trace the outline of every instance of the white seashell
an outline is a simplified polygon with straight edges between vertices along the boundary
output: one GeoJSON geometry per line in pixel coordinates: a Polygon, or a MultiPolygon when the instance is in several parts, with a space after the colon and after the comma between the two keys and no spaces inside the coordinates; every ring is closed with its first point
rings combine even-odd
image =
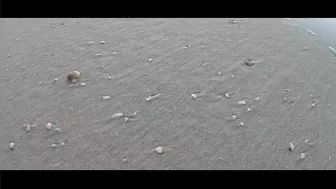
{"type": "Polygon", "coordinates": [[[105,44],[106,42],[105,41],[101,41],[100,44],[105,44]]]}
{"type": "Polygon", "coordinates": [[[12,142],[9,144],[9,147],[12,151],[14,148],[15,144],[16,143],[12,142]]]}
{"type": "Polygon", "coordinates": [[[85,86],[85,83],[82,83],[79,85],[84,86],[85,86]]]}
{"type": "Polygon", "coordinates": [[[234,120],[238,117],[235,115],[231,115],[230,118],[232,120],[234,120]]]}
{"type": "Polygon", "coordinates": [[[52,123],[48,123],[47,122],[46,127],[47,130],[51,130],[52,128],[52,123]]]}
{"type": "Polygon", "coordinates": [[[161,154],[163,153],[163,147],[156,147],[155,149],[156,153],[161,154]]]}
{"type": "Polygon", "coordinates": [[[129,120],[129,118],[127,117],[123,118],[125,119],[125,123],[127,123],[129,120]]]}
{"type": "Polygon", "coordinates": [[[61,132],[61,129],[59,128],[55,128],[55,131],[60,132],[61,132]]]}
{"type": "Polygon", "coordinates": [[[124,115],[123,113],[117,113],[113,115],[112,118],[118,118],[124,115]]]}
{"type": "Polygon", "coordinates": [[[102,56],[102,54],[96,54],[96,56],[102,56]]]}
{"type": "Polygon", "coordinates": [[[247,108],[247,111],[251,111],[251,108],[247,108]]]}
{"type": "Polygon", "coordinates": [[[222,74],[219,70],[218,73],[219,75],[223,75],[222,74]]]}
{"type": "Polygon", "coordinates": [[[51,143],[51,147],[54,148],[57,146],[54,142],[52,145],[51,143]]]}
{"type": "Polygon", "coordinates": [[[254,98],[254,100],[260,100],[260,99],[259,95],[258,97],[254,98]]]}
{"type": "Polygon", "coordinates": [[[301,160],[305,158],[306,157],[305,153],[301,153],[300,156],[300,158],[301,160]]]}
{"type": "Polygon", "coordinates": [[[242,122],[240,122],[240,126],[244,126],[244,123],[242,122]]]}
{"type": "Polygon", "coordinates": [[[294,151],[295,145],[294,144],[290,142],[289,145],[289,147],[290,151],[294,151]]]}
{"type": "Polygon", "coordinates": [[[149,63],[150,62],[154,60],[151,58],[148,59],[149,63]]]}
{"type": "Polygon", "coordinates": [[[103,100],[107,100],[110,99],[110,96],[103,96],[103,100]]]}
{"type": "Polygon", "coordinates": [[[113,55],[117,55],[119,53],[117,52],[112,52],[113,55]]]}
{"type": "Polygon", "coordinates": [[[191,95],[195,100],[197,97],[197,95],[195,94],[191,94],[191,95]]]}
{"type": "Polygon", "coordinates": [[[41,82],[40,81],[38,85],[41,85],[43,83],[41,82]]]}
{"type": "Polygon", "coordinates": [[[245,105],[247,103],[244,101],[238,101],[238,105],[245,105]]]}
{"type": "Polygon", "coordinates": [[[111,80],[113,78],[110,76],[108,76],[107,79],[111,80]]]}
{"type": "Polygon", "coordinates": [[[95,42],[92,41],[89,41],[88,44],[91,45],[95,42]]]}
{"type": "Polygon", "coordinates": [[[27,132],[29,132],[31,128],[30,124],[27,124],[26,127],[25,127],[27,132]]]}

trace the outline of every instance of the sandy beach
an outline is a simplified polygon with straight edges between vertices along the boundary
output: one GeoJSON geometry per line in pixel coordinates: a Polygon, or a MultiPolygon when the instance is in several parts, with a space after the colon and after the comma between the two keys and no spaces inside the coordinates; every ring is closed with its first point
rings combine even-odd
{"type": "Polygon", "coordinates": [[[101,18],[95,19],[73,18],[17,19],[1,18],[0,23],[0,73],[1,79],[0,94],[0,169],[11,170],[43,169],[58,170],[97,170],[131,170],[230,170],[234,169],[253,170],[298,170],[335,169],[336,146],[336,62],[331,53],[308,33],[301,31],[286,19],[218,18],[185,18],[181,19],[163,18],[152,19],[136,18],[101,18]],[[71,85],[67,79],[68,73],[75,70],[81,71],[80,79],[71,85]],[[52,128],[45,128],[49,122],[52,128]]]}

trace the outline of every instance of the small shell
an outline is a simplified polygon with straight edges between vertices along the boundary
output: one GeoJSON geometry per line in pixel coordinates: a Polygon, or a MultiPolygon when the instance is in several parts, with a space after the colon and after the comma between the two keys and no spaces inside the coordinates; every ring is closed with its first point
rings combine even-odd
{"type": "Polygon", "coordinates": [[[305,158],[306,157],[305,153],[301,153],[300,156],[300,158],[301,160],[305,158]]]}
{"type": "Polygon", "coordinates": [[[312,107],[315,107],[316,105],[316,103],[314,101],[312,104],[312,107]]]}
{"type": "Polygon", "coordinates": [[[238,105],[245,105],[247,103],[244,101],[238,101],[238,105]]]}
{"type": "Polygon", "coordinates": [[[129,120],[129,119],[130,118],[126,117],[124,119],[126,124],[129,120]]]}
{"type": "Polygon", "coordinates": [[[108,76],[107,79],[111,80],[113,78],[110,76],[108,76]]]}
{"type": "Polygon", "coordinates": [[[79,85],[84,86],[85,86],[86,83],[82,83],[79,85]]]}
{"type": "Polygon", "coordinates": [[[291,141],[289,144],[289,149],[290,151],[294,151],[295,146],[291,141]]]}
{"type": "Polygon", "coordinates": [[[260,99],[259,95],[258,97],[254,98],[254,100],[260,100],[260,99]]]}
{"type": "Polygon", "coordinates": [[[22,69],[25,69],[26,67],[27,66],[23,66],[22,69]]]}
{"type": "Polygon", "coordinates": [[[57,78],[56,78],[52,81],[55,82],[59,79],[57,78]]]}
{"type": "Polygon", "coordinates": [[[247,111],[251,111],[251,108],[247,108],[247,111]]]}
{"type": "Polygon", "coordinates": [[[47,122],[46,127],[47,130],[51,130],[52,128],[52,123],[48,123],[47,122]]]}
{"type": "Polygon", "coordinates": [[[284,92],[289,92],[291,90],[287,89],[284,89],[284,92]]]}
{"type": "Polygon", "coordinates": [[[92,41],[89,41],[88,44],[91,45],[95,42],[92,41]]]}
{"type": "Polygon", "coordinates": [[[153,61],[153,58],[149,58],[148,60],[149,62],[153,61]]]}
{"type": "Polygon", "coordinates": [[[125,163],[129,160],[126,159],[121,160],[125,163]]]}
{"type": "Polygon", "coordinates": [[[197,97],[197,95],[195,94],[191,94],[191,95],[195,100],[197,97]]]}
{"type": "Polygon", "coordinates": [[[113,115],[112,118],[118,118],[123,116],[125,114],[121,113],[117,113],[113,115]]]}
{"type": "Polygon", "coordinates": [[[106,42],[105,41],[101,41],[100,44],[105,44],[106,42]]]}
{"type": "Polygon", "coordinates": [[[150,101],[152,98],[153,97],[150,96],[146,97],[146,101],[150,101]]]}
{"type": "Polygon", "coordinates": [[[42,85],[42,81],[41,83],[40,81],[38,85],[42,85]]]}
{"type": "Polygon", "coordinates": [[[254,64],[251,59],[246,59],[248,60],[244,60],[244,64],[248,66],[253,66],[254,64]]]}
{"type": "Polygon", "coordinates": [[[112,52],[112,55],[117,55],[119,53],[117,52],[112,52]]]}
{"type": "Polygon", "coordinates": [[[230,118],[230,120],[234,120],[238,117],[235,115],[231,115],[230,118]]]}
{"type": "Polygon", "coordinates": [[[188,45],[187,44],[184,48],[184,49],[188,49],[188,45]]]}
{"type": "Polygon", "coordinates": [[[110,96],[103,96],[103,98],[102,96],[103,100],[107,100],[110,99],[110,96]]]}
{"type": "Polygon", "coordinates": [[[64,146],[66,144],[63,142],[59,145],[64,146]]]}
{"type": "Polygon", "coordinates": [[[103,55],[101,54],[96,54],[97,57],[98,55],[98,57],[103,55]]]}
{"type": "Polygon", "coordinates": [[[73,71],[69,73],[67,77],[68,81],[72,81],[70,82],[74,83],[78,81],[81,74],[79,71],[73,71]]]}
{"type": "Polygon", "coordinates": [[[240,122],[240,126],[244,126],[244,123],[242,122],[240,122]]]}
{"type": "Polygon", "coordinates": [[[14,141],[13,143],[12,141],[9,145],[10,150],[13,150],[15,145],[14,141]]]}
{"type": "Polygon", "coordinates": [[[219,75],[223,75],[222,74],[219,70],[218,73],[219,75]]]}
{"type": "Polygon", "coordinates": [[[156,153],[161,154],[163,153],[163,147],[156,147],[155,149],[156,153]]]}
{"type": "Polygon", "coordinates": [[[304,48],[305,52],[307,50],[309,50],[309,48],[305,46],[304,48]]]}
{"type": "Polygon", "coordinates": [[[60,132],[61,132],[61,129],[59,128],[55,128],[55,131],[60,132]]]}
{"type": "Polygon", "coordinates": [[[51,143],[51,147],[54,148],[57,146],[54,142],[52,145],[51,143]]]}
{"type": "Polygon", "coordinates": [[[26,128],[25,126],[27,132],[29,132],[31,128],[30,124],[26,124],[26,128]]]}

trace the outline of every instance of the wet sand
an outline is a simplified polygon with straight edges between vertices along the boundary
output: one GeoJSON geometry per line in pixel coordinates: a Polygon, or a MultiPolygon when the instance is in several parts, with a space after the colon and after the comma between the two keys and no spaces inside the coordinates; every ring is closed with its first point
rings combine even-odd
{"type": "Polygon", "coordinates": [[[301,31],[283,19],[93,19],[0,19],[1,62],[0,67],[1,84],[0,133],[0,169],[191,169],[335,169],[336,74],[336,63],[328,50],[311,36],[301,31]],[[81,72],[80,80],[71,87],[67,80],[67,74],[74,69],[81,72]],[[36,125],[28,133],[22,124],[36,125]],[[48,122],[54,126],[50,131],[45,128],[48,122]],[[124,113],[121,117],[111,118],[115,113],[124,113]],[[248,65],[243,62],[249,58],[254,64],[248,65]],[[289,143],[293,143],[294,151],[289,151],[289,143]],[[15,145],[11,151],[8,146],[12,141],[15,145]],[[157,153],[156,147],[162,147],[162,153],[157,153]],[[156,96],[148,101],[148,96],[156,96]],[[103,96],[111,97],[104,100],[103,96]]]}

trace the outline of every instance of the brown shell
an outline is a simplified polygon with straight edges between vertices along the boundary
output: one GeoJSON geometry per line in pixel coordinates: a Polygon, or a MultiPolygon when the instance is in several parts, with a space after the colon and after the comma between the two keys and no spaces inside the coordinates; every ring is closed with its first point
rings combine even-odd
{"type": "Polygon", "coordinates": [[[69,73],[67,77],[67,78],[69,81],[74,83],[74,82],[78,81],[80,76],[80,72],[78,71],[73,71],[69,73]]]}

